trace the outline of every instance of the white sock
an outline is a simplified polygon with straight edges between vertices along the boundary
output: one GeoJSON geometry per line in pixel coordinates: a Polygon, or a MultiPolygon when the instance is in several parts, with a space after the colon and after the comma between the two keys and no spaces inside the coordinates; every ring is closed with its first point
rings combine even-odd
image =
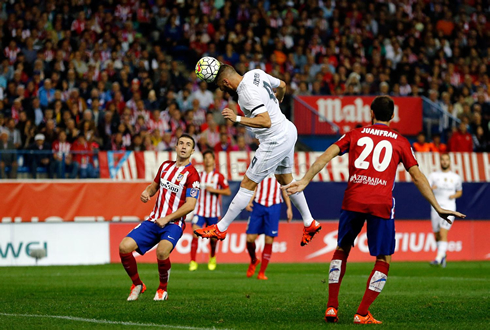
{"type": "Polygon", "coordinates": [[[444,241],[440,241],[437,243],[438,247],[438,251],[436,259],[439,262],[443,261],[442,260],[446,255],[447,248],[448,244],[449,243],[444,241]]]}
{"type": "Polygon", "coordinates": [[[289,197],[292,202],[298,210],[300,213],[302,217],[305,228],[306,227],[310,226],[311,224],[314,220],[311,214],[306,200],[303,192],[299,192],[291,195],[289,197]]]}
{"type": "Polygon", "coordinates": [[[249,203],[254,193],[255,192],[241,187],[238,192],[232,201],[226,213],[221,220],[217,223],[218,230],[222,232],[227,230],[229,226],[240,213],[249,203]]]}

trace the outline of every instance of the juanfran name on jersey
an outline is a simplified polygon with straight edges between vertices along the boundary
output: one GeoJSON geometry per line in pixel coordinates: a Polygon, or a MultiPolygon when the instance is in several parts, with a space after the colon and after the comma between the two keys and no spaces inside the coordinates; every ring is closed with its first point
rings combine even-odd
{"type": "Polygon", "coordinates": [[[370,134],[372,135],[384,137],[389,137],[395,139],[399,138],[398,137],[398,134],[395,133],[390,131],[379,129],[371,128],[367,127],[369,128],[365,128],[360,132],[363,133],[370,134]]]}
{"type": "MultiPolygon", "coordinates": [[[[120,158],[118,163],[116,159],[117,152],[99,152],[101,178],[110,178],[118,180],[128,180],[141,179],[149,181],[153,179],[161,163],[167,160],[175,159],[176,154],[172,152],[158,152],[147,151],[143,152],[127,152],[127,156],[120,158]]],[[[456,152],[450,153],[451,161],[451,170],[460,176],[463,182],[490,182],[490,153],[463,153],[456,152]]],[[[221,152],[216,155],[217,169],[229,181],[241,181],[248,167],[254,156],[254,152],[221,152]]],[[[349,178],[348,159],[348,153],[340,157],[336,157],[312,180],[319,182],[347,182],[349,178]]],[[[296,152],[294,158],[293,176],[296,180],[301,179],[322,152],[296,152]]],[[[415,153],[417,161],[422,172],[427,176],[431,173],[440,169],[440,162],[439,153],[415,153]]],[[[411,178],[401,163],[396,172],[396,182],[410,182],[411,178]]],[[[202,155],[195,151],[191,161],[198,171],[204,171],[202,155]]]]}

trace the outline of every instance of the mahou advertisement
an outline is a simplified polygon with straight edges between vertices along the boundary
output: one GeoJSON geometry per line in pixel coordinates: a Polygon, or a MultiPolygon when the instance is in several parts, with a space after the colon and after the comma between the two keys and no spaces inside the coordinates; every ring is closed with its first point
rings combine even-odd
{"type": "MultiPolygon", "coordinates": [[[[340,130],[339,134],[343,134],[353,129],[358,125],[365,126],[371,124],[371,112],[370,105],[376,96],[347,96],[341,97],[319,96],[300,96],[299,99],[294,101],[294,122],[298,130],[298,134],[306,134],[327,135],[336,133],[328,122],[333,123],[338,126],[340,130]],[[314,109],[319,115],[313,113],[310,108],[314,109]]],[[[395,106],[393,118],[390,127],[405,135],[415,135],[422,130],[422,102],[421,98],[413,97],[393,97],[395,106]]]]}

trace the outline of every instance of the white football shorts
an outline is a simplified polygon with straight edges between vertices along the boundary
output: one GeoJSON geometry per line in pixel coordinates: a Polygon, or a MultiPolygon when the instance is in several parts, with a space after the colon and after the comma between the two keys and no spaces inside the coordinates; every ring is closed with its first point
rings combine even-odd
{"type": "Polygon", "coordinates": [[[284,174],[291,173],[294,165],[294,151],[297,138],[297,130],[293,123],[288,121],[286,134],[281,137],[268,139],[261,142],[246,172],[247,177],[253,181],[259,183],[272,173],[277,174],[284,174]]]}
{"type": "MultiPolygon", "coordinates": [[[[448,230],[451,228],[452,224],[449,224],[445,219],[441,218],[437,212],[431,207],[431,220],[432,224],[433,232],[439,232],[441,227],[442,228],[448,230]]],[[[452,216],[447,217],[454,223],[455,218],[456,217],[452,216]]],[[[449,210],[453,210],[450,208],[448,208],[442,207],[449,210]]]]}

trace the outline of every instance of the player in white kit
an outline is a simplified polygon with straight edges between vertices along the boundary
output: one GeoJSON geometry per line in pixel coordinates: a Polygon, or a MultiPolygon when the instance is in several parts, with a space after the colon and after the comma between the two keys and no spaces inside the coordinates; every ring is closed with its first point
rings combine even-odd
{"type": "MultiPolygon", "coordinates": [[[[261,70],[256,69],[248,72],[242,76],[231,66],[222,64],[215,80],[218,87],[223,91],[234,92],[238,93],[238,104],[246,116],[237,116],[232,109],[226,108],[222,111],[222,115],[228,120],[242,124],[255,134],[260,143],[259,147],[241,183],[240,189],[234,198],[227,212],[218,224],[194,231],[196,235],[207,238],[217,238],[221,240],[226,237],[226,230],[231,223],[248,204],[254,193],[256,186],[270,174],[274,173],[278,182],[283,186],[293,182],[292,171],[294,164],[294,149],[297,138],[297,130],[293,123],[288,120],[280,110],[279,104],[283,99],[286,89],[285,82],[271,76],[261,70]]],[[[304,227],[301,245],[307,245],[313,237],[321,228],[320,224],[312,218],[303,191],[290,196],[291,200],[302,215],[304,227]]]]}
{"type": "MultiPolygon", "coordinates": [[[[438,202],[442,208],[455,211],[456,209],[456,199],[462,197],[462,181],[460,176],[454,172],[450,170],[450,156],[446,153],[440,154],[440,160],[441,170],[431,173],[428,178],[429,183],[438,202]]],[[[446,267],[446,254],[448,243],[448,232],[452,225],[452,223],[450,223],[441,218],[435,210],[431,207],[431,218],[433,231],[437,242],[437,255],[434,261],[432,261],[430,265],[446,267]]],[[[450,215],[449,219],[454,223],[454,217],[450,215]]]]}

